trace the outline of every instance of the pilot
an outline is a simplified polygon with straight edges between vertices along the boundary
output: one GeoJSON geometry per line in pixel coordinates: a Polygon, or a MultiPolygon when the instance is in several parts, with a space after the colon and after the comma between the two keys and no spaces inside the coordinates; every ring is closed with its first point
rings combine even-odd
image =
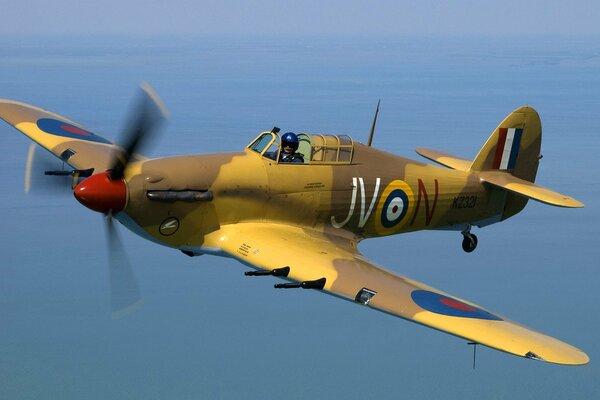
{"type": "Polygon", "coordinates": [[[299,141],[297,135],[292,132],[286,132],[281,138],[281,149],[279,159],[279,163],[304,163],[304,158],[303,154],[295,152],[297,151],[299,145],[299,141]]]}

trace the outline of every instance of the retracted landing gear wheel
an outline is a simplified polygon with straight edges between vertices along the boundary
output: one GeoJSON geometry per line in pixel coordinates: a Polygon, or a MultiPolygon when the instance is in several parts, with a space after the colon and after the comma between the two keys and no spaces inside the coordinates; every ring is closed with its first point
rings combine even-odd
{"type": "Polygon", "coordinates": [[[476,235],[472,234],[465,234],[463,238],[462,245],[463,250],[468,253],[473,252],[477,246],[478,240],[476,235]]]}

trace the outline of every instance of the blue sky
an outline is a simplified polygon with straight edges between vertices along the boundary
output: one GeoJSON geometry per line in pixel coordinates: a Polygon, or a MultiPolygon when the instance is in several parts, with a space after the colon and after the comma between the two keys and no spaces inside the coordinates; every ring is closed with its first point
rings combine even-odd
{"type": "Polygon", "coordinates": [[[468,34],[529,34],[548,33],[587,34],[600,32],[600,5],[596,2],[582,0],[566,1],[477,1],[473,0],[439,1],[430,0],[418,1],[396,0],[372,1],[348,0],[317,0],[295,1],[259,0],[254,1],[234,0],[214,1],[177,0],[168,2],[135,0],[131,1],[110,0],[89,2],[74,0],[45,1],[41,0],[25,0],[4,5],[0,14],[0,34],[44,33],[79,33],[154,34],[183,33],[188,34],[225,33],[356,34],[376,33],[395,34],[419,33],[468,34]]]}

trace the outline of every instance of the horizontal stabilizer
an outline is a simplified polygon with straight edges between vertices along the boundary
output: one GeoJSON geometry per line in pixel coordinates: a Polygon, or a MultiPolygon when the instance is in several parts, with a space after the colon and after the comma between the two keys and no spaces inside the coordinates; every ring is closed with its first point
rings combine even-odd
{"type": "Polygon", "coordinates": [[[500,171],[486,171],[479,173],[480,178],[485,182],[517,194],[543,203],[561,207],[577,208],[584,207],[584,204],[572,198],[514,176],[509,173],[500,171]]]}
{"type": "Polygon", "coordinates": [[[415,151],[420,155],[428,159],[437,163],[455,170],[467,171],[470,167],[473,161],[453,156],[449,154],[439,151],[431,149],[423,148],[417,148],[415,151]]]}

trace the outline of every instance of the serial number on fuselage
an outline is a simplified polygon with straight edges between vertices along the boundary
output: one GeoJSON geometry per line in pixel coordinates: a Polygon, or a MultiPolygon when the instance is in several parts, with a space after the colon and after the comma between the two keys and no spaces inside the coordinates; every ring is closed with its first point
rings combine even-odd
{"type": "Polygon", "coordinates": [[[470,208],[474,208],[476,205],[477,201],[477,197],[476,195],[472,195],[470,196],[460,196],[454,197],[451,208],[459,209],[470,208]]]}

